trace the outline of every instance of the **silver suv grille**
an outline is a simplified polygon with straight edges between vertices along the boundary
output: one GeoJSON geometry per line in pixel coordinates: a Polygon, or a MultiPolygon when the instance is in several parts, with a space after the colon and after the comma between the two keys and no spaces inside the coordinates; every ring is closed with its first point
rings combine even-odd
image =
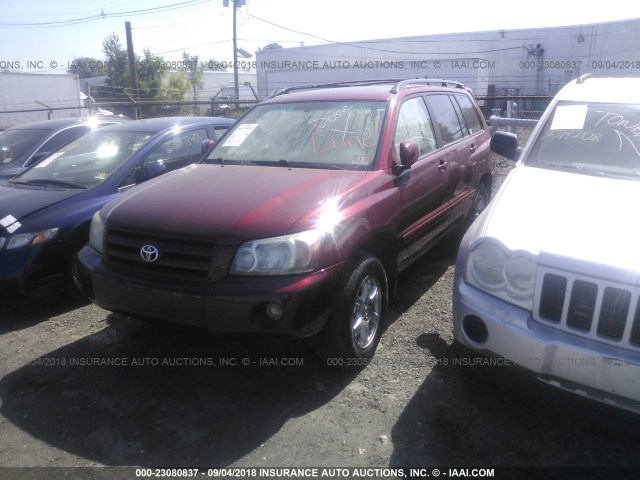
{"type": "Polygon", "coordinates": [[[635,350],[640,349],[640,287],[622,284],[545,268],[540,268],[539,272],[534,305],[534,318],[543,323],[565,331],[601,342],[635,350]]]}

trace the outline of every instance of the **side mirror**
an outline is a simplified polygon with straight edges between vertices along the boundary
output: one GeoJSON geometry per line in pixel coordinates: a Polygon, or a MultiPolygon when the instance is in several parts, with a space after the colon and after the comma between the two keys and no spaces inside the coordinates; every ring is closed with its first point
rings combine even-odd
{"type": "Polygon", "coordinates": [[[400,163],[401,167],[405,169],[409,168],[415,163],[419,156],[419,148],[416,142],[411,140],[407,140],[400,143],[399,149],[400,163]]]}
{"type": "Polygon", "coordinates": [[[156,177],[163,174],[167,171],[167,167],[164,163],[164,160],[157,160],[155,161],[150,161],[144,164],[143,169],[143,174],[144,180],[148,180],[156,177]]]}
{"type": "Polygon", "coordinates": [[[518,160],[520,153],[518,146],[517,136],[514,134],[509,132],[497,131],[492,135],[490,143],[490,149],[494,152],[502,156],[512,160],[518,160]]]}
{"type": "Polygon", "coordinates": [[[201,149],[201,154],[204,155],[210,151],[213,147],[215,145],[215,141],[211,139],[207,139],[202,142],[201,149]]]}

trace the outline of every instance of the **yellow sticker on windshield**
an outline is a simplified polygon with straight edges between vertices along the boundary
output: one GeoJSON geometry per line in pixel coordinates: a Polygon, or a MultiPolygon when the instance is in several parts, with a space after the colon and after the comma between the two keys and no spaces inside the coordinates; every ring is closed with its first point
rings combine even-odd
{"type": "Polygon", "coordinates": [[[549,128],[552,130],[583,130],[587,112],[587,105],[563,105],[556,107],[551,127],[549,128]]]}

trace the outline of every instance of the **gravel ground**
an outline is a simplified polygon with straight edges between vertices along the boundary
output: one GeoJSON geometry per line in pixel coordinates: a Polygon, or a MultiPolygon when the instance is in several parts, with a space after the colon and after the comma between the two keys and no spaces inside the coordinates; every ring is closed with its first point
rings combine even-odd
{"type": "MultiPolygon", "coordinates": [[[[373,363],[358,372],[331,370],[314,360],[305,344],[265,344],[260,341],[219,338],[200,331],[173,326],[160,326],[119,318],[93,305],[70,302],[39,306],[17,301],[0,303],[0,467],[88,467],[113,466],[168,467],[254,467],[485,468],[520,467],[495,478],[524,478],[532,473],[521,467],[606,467],[604,478],[617,478],[632,473],[611,467],[638,467],[638,417],[528,383],[505,369],[485,372],[452,364],[459,359],[451,350],[451,292],[456,244],[452,240],[441,245],[403,274],[390,313],[390,320],[373,363]]],[[[24,478],[36,471],[36,478],[73,477],[75,471],[0,468],[0,478],[24,478]]],[[[510,166],[504,161],[498,174],[502,180],[510,166]]],[[[107,470],[104,479],[119,472],[107,470]]]]}

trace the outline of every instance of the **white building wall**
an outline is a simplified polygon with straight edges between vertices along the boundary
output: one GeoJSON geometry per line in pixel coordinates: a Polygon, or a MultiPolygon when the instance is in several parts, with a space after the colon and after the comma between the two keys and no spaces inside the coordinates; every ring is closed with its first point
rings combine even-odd
{"type": "Polygon", "coordinates": [[[485,95],[490,85],[497,95],[512,90],[523,95],[553,95],[568,81],[586,72],[599,76],[619,76],[640,75],[640,19],[624,21],[588,25],[535,29],[507,30],[386,39],[337,44],[269,50],[256,53],[258,92],[262,97],[289,86],[342,81],[370,79],[426,77],[457,80],[472,88],[477,95],[485,95]]]}
{"type": "Polygon", "coordinates": [[[61,118],[85,115],[84,103],[81,98],[81,92],[79,79],[78,75],[64,74],[12,73],[0,72],[0,130],[25,123],[53,118],[61,118]],[[48,111],[47,108],[65,108],[65,110],[56,110],[48,111]]]}
{"type": "MultiPolygon", "coordinates": [[[[197,94],[199,101],[210,100],[217,95],[223,87],[227,86],[234,85],[234,75],[233,71],[228,72],[210,71],[203,72],[202,87],[198,89],[197,94]]],[[[256,72],[238,72],[238,81],[240,86],[243,86],[246,82],[250,83],[253,88],[256,89],[256,72]]],[[[188,93],[187,98],[191,98],[188,93]]]]}

